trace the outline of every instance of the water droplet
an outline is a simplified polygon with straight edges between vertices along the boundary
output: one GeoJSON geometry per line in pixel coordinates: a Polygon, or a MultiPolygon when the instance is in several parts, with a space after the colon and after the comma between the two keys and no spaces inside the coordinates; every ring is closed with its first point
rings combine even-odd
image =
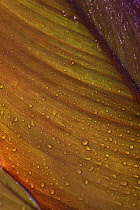
{"type": "Polygon", "coordinates": [[[86,146],[86,150],[89,151],[92,149],[88,146],[86,146]]]}
{"type": "Polygon", "coordinates": [[[45,187],[45,183],[41,183],[40,187],[43,188],[45,187]]]}
{"type": "Polygon", "coordinates": [[[109,157],[109,154],[105,154],[106,157],[109,157]]]}
{"type": "Polygon", "coordinates": [[[70,182],[65,181],[64,185],[67,186],[71,185],[68,183],[70,182]]]}
{"type": "Polygon", "coordinates": [[[112,132],[109,128],[109,130],[107,130],[107,133],[110,134],[112,132]]]}
{"type": "Polygon", "coordinates": [[[13,120],[15,121],[13,122],[17,122],[18,120],[18,118],[16,116],[13,120]]]}
{"type": "Polygon", "coordinates": [[[86,146],[87,145],[89,141],[87,140],[82,140],[82,142],[81,142],[83,146],[86,146]]]}
{"type": "Polygon", "coordinates": [[[89,182],[90,181],[86,180],[83,182],[87,185],[89,182]]]}
{"type": "Polygon", "coordinates": [[[80,201],[83,201],[84,200],[83,197],[78,197],[79,202],[80,201]]]}
{"type": "Polygon", "coordinates": [[[120,180],[120,185],[124,186],[128,185],[128,182],[126,180],[122,180],[121,182],[120,180]]]}
{"type": "Polygon", "coordinates": [[[134,149],[134,145],[130,144],[129,147],[132,151],[134,149]]]}
{"type": "Polygon", "coordinates": [[[15,148],[13,148],[12,151],[15,152],[18,150],[15,148]]]}
{"type": "Polygon", "coordinates": [[[62,11],[62,15],[65,17],[68,15],[65,11],[62,11]]]}
{"type": "Polygon", "coordinates": [[[4,140],[6,139],[6,135],[2,135],[4,136],[0,137],[4,140]]]}
{"type": "Polygon", "coordinates": [[[55,192],[52,188],[50,191],[51,196],[52,195],[56,194],[55,193],[55,192]]]}
{"type": "Polygon", "coordinates": [[[87,170],[90,172],[94,170],[93,169],[95,168],[91,167],[87,170]]]}
{"type": "Polygon", "coordinates": [[[34,184],[30,184],[30,188],[33,189],[34,188],[34,184]]]}
{"type": "Polygon", "coordinates": [[[75,15],[73,18],[75,23],[79,23],[79,21],[77,17],[75,15]]]}
{"type": "Polygon", "coordinates": [[[123,165],[127,165],[127,164],[124,160],[123,165]]]}
{"type": "Polygon", "coordinates": [[[28,172],[31,176],[32,172],[31,171],[28,172]]]}
{"type": "Polygon", "coordinates": [[[49,142],[46,146],[50,149],[53,147],[49,142]]]}
{"type": "Polygon", "coordinates": [[[12,168],[15,168],[15,166],[16,165],[12,164],[12,168]]]}
{"type": "Polygon", "coordinates": [[[110,137],[109,140],[110,142],[113,141],[113,138],[110,137]]]}
{"type": "Polygon", "coordinates": [[[29,104],[29,108],[32,108],[34,106],[31,104],[29,104]]]}
{"type": "Polygon", "coordinates": [[[77,174],[81,174],[83,172],[79,169],[77,170],[76,171],[77,174]]]}
{"type": "Polygon", "coordinates": [[[3,84],[0,84],[0,89],[1,89],[5,86],[3,84]]]}

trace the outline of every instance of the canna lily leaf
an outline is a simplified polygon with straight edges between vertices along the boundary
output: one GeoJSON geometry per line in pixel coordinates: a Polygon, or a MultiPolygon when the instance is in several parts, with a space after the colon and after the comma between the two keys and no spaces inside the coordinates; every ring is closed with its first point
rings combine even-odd
{"type": "Polygon", "coordinates": [[[110,51],[112,47],[112,51],[116,53],[116,55],[120,60],[125,73],[126,75],[126,69],[130,73],[131,77],[135,80],[138,87],[140,84],[140,74],[139,70],[140,62],[139,55],[140,57],[140,32],[139,28],[140,24],[139,17],[140,1],[136,1],[126,0],[119,1],[113,0],[115,1],[105,0],[106,1],[98,0],[99,1],[94,0],[86,1],[88,0],[79,1],[81,0],[74,1],[76,0],[68,0],[74,4],[75,8],[78,6],[78,10],[80,15],[80,6],[85,12],[86,16],[90,17],[90,20],[94,20],[93,21],[98,30],[98,32],[102,34],[104,38],[103,39],[107,41],[110,45],[110,51]]]}
{"type": "Polygon", "coordinates": [[[1,45],[2,53],[0,74],[1,88],[1,95],[0,148],[0,157],[2,164],[2,168],[29,191],[39,203],[41,209],[139,209],[140,205],[139,192],[140,188],[139,167],[139,143],[140,114],[138,100],[137,90],[135,87],[135,97],[125,80],[118,71],[116,63],[100,45],[98,37],[91,33],[84,21],[67,1],[25,0],[1,0],[1,45]]]}
{"type": "Polygon", "coordinates": [[[38,208],[35,204],[31,199],[29,201],[29,196],[14,180],[6,173],[1,169],[0,170],[0,207],[4,210],[16,209],[17,210],[37,210],[38,208]]]}

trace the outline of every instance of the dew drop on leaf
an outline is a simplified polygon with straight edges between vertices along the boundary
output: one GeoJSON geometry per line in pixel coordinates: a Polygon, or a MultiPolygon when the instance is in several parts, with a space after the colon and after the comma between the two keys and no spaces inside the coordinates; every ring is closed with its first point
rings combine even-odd
{"type": "Polygon", "coordinates": [[[51,196],[52,195],[56,194],[55,193],[55,192],[52,188],[50,191],[51,196]]]}
{"type": "Polygon", "coordinates": [[[129,147],[132,151],[134,149],[134,145],[130,144],[129,147]]]}
{"type": "Polygon", "coordinates": [[[82,142],[81,142],[83,146],[86,146],[87,145],[89,141],[87,140],[82,140],[82,142]]]}
{"type": "Polygon", "coordinates": [[[128,185],[128,182],[126,180],[122,180],[121,182],[120,180],[120,185],[124,186],[128,185]]]}

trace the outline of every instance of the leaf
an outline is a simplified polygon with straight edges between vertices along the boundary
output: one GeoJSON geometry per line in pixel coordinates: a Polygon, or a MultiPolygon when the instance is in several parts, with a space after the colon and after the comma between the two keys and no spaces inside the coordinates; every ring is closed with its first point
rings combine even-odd
{"type": "Polygon", "coordinates": [[[0,170],[0,207],[4,210],[16,209],[17,210],[36,210],[38,209],[34,202],[30,199],[29,201],[29,195],[16,183],[15,182],[12,178],[1,169],[0,170]]]}
{"type": "Polygon", "coordinates": [[[54,1],[16,0],[11,1],[1,0],[1,28],[2,36],[1,47],[3,52],[0,72],[1,88],[1,119],[0,124],[1,146],[0,155],[2,162],[2,167],[29,191],[33,195],[40,205],[41,209],[108,209],[134,209],[139,208],[139,139],[140,117],[139,106],[130,90],[119,73],[114,62],[100,46],[97,39],[89,31],[85,26],[83,21],[72,7],[65,1],[58,0],[54,1]]]}
{"type": "Polygon", "coordinates": [[[104,36],[102,41],[106,42],[107,41],[115,54],[116,54],[115,59],[118,57],[122,63],[122,67],[120,67],[124,69],[125,78],[127,76],[126,69],[130,73],[132,81],[136,81],[138,88],[140,84],[140,74],[139,70],[140,62],[140,32],[139,27],[140,23],[139,18],[139,14],[140,2],[138,1],[125,0],[119,1],[113,0],[115,1],[105,0],[106,1],[98,0],[99,1],[93,0],[89,1],[85,0],[82,1],[78,0],[77,1],[73,0],[68,0],[77,8],[78,7],[79,15],[81,10],[85,11],[86,17],[90,17],[90,22],[86,25],[92,25],[91,29],[93,30],[93,25],[98,28],[98,32],[104,36]]]}

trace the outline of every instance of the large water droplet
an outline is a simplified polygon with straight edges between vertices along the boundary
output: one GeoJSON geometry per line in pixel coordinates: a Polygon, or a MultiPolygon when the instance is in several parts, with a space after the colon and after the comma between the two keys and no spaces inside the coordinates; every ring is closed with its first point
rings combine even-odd
{"type": "Polygon", "coordinates": [[[126,180],[122,180],[121,182],[120,180],[120,185],[124,186],[128,185],[128,182],[126,180]]]}
{"type": "Polygon", "coordinates": [[[130,144],[129,147],[131,150],[134,149],[134,145],[130,144]]]}

